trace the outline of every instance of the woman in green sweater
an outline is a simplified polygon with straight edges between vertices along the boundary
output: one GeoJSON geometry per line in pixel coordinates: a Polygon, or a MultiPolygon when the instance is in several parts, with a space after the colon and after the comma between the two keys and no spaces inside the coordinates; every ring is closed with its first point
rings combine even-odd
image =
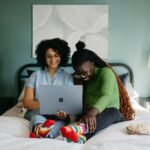
{"type": "MultiPolygon", "coordinates": [[[[79,122],[79,124],[70,126],[64,127],[61,128],[61,132],[64,137],[66,137],[67,141],[71,141],[76,142],[83,143],[90,138],[97,132],[107,127],[112,124],[130,119],[128,118],[120,112],[120,96],[122,92],[119,88],[118,84],[120,85],[121,84],[117,76],[107,63],[106,63],[92,51],[89,50],[84,48],[85,44],[83,42],[79,42],[76,44],[77,50],[73,55],[72,58],[72,64],[75,71],[74,77],[78,79],[82,79],[84,87],[84,114],[80,117],[79,122]]],[[[126,97],[127,101],[125,102],[129,103],[131,114],[135,112],[133,110],[131,107],[128,97],[126,97]]]]}

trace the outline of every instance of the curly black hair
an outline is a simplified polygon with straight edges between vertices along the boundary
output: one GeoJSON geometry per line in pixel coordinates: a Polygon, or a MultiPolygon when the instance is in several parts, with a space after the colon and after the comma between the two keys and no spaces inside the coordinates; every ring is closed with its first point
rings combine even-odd
{"type": "Polygon", "coordinates": [[[51,48],[61,56],[61,59],[60,66],[66,66],[68,62],[70,55],[70,47],[69,47],[67,42],[59,38],[55,38],[53,39],[49,39],[43,40],[37,45],[36,50],[35,52],[37,57],[36,57],[38,65],[40,65],[43,70],[46,66],[47,66],[45,57],[46,53],[46,51],[50,48],[51,48]]]}
{"type": "Polygon", "coordinates": [[[107,65],[96,53],[92,51],[85,48],[85,43],[81,41],[80,41],[76,44],[77,52],[76,50],[72,56],[72,64],[74,69],[75,69],[83,63],[87,61],[95,62],[93,63],[98,67],[106,67],[107,65]]]}

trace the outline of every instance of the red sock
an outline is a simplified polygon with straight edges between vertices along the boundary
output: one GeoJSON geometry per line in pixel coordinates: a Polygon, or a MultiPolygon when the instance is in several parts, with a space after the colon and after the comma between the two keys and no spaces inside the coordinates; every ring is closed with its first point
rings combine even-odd
{"type": "Polygon", "coordinates": [[[81,124],[76,124],[69,126],[65,126],[61,127],[60,131],[61,131],[62,136],[63,136],[70,140],[74,142],[76,142],[80,143],[81,140],[83,143],[86,141],[86,137],[84,138],[83,138],[79,135],[83,135],[82,136],[88,132],[88,129],[87,129],[85,124],[83,123],[79,123],[81,124]]]}
{"type": "Polygon", "coordinates": [[[61,129],[60,130],[62,135],[70,140],[74,142],[78,142],[78,134],[73,130],[71,130],[73,129],[69,126],[65,127],[61,127],[61,129]]]}
{"type": "Polygon", "coordinates": [[[54,120],[47,119],[43,124],[41,123],[36,125],[34,131],[34,132],[36,136],[36,137],[40,138],[44,138],[49,136],[49,134],[54,126],[55,122],[54,120]]]}
{"type": "Polygon", "coordinates": [[[34,132],[30,132],[30,133],[29,137],[32,138],[37,138],[35,133],[34,132]]]}
{"type": "Polygon", "coordinates": [[[48,119],[43,123],[43,127],[49,127],[54,124],[55,124],[55,121],[53,120],[48,119]]]}

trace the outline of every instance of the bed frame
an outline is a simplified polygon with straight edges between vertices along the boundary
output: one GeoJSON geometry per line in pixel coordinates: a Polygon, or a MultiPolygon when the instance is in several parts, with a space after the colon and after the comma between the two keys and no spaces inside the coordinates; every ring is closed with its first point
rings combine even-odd
{"type": "MultiPolygon", "coordinates": [[[[30,63],[30,64],[23,65],[18,71],[17,77],[18,91],[18,95],[19,95],[22,89],[23,85],[23,81],[29,77],[29,76],[26,71],[29,69],[29,70],[32,69],[30,70],[34,69],[32,68],[37,69],[41,67],[39,65],[34,63],[30,63]]],[[[130,83],[131,81],[132,86],[134,86],[134,77],[132,69],[127,65],[123,63],[119,63],[113,62],[115,63],[109,63],[113,68],[118,67],[125,69],[129,75],[130,83]]],[[[72,66],[73,65],[69,64],[65,67],[69,67],[72,68],[72,66]]]]}

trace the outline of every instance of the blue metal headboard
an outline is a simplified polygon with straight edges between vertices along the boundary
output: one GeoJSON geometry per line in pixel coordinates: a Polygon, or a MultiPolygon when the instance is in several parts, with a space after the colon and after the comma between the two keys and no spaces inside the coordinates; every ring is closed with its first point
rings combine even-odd
{"type": "MultiPolygon", "coordinates": [[[[41,67],[39,65],[34,63],[32,63],[24,65],[20,68],[19,69],[17,74],[18,94],[21,92],[23,85],[24,85],[23,80],[27,79],[29,76],[26,72],[25,74],[26,71],[32,69],[30,70],[34,69],[32,68],[37,69],[41,67]]],[[[134,85],[134,77],[132,69],[127,65],[123,63],[119,63],[113,62],[115,63],[108,63],[113,67],[120,67],[126,69],[129,74],[129,78],[130,82],[132,85],[133,87],[134,85]]],[[[72,68],[72,66],[73,65],[69,64],[65,67],[69,67],[72,68]]]]}

